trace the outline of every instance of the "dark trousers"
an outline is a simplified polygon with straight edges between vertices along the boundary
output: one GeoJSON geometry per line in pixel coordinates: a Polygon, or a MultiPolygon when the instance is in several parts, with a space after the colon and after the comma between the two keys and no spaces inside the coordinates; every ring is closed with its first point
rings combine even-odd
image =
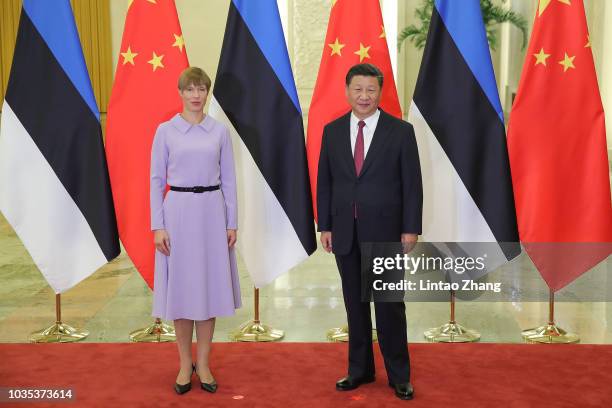
{"type": "MultiPolygon", "coordinates": [[[[357,228],[355,228],[351,251],[346,255],[336,255],[336,260],[341,278],[344,301],[347,314],[349,333],[349,360],[348,375],[358,378],[372,376],[375,372],[372,341],[372,326],[370,306],[370,302],[362,302],[361,254],[357,234],[357,228]]],[[[410,382],[410,364],[407,343],[407,329],[404,302],[375,302],[376,330],[389,381],[396,384],[410,382]]]]}

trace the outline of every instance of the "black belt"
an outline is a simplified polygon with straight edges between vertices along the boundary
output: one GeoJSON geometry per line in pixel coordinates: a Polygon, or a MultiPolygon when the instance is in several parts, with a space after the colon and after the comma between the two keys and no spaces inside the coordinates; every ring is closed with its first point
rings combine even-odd
{"type": "Polygon", "coordinates": [[[201,193],[218,190],[220,189],[220,188],[219,184],[215,186],[202,186],[186,187],[182,187],[170,186],[170,190],[174,191],[183,192],[201,193]]]}

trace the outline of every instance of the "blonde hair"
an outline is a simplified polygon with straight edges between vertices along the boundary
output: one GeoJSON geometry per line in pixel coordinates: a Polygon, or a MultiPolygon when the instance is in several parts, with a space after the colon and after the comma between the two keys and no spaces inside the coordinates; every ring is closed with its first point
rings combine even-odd
{"type": "Polygon", "coordinates": [[[178,82],[178,89],[183,90],[190,85],[204,85],[209,92],[211,85],[211,81],[208,75],[201,68],[195,67],[189,67],[183,71],[179,77],[178,82]]]}

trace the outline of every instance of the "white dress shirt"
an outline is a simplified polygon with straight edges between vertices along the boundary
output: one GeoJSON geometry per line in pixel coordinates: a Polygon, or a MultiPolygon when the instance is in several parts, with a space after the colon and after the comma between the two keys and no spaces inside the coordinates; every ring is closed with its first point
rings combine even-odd
{"type": "MultiPolygon", "coordinates": [[[[380,115],[380,111],[378,108],[372,115],[364,119],[365,125],[363,129],[364,145],[364,160],[367,155],[368,150],[372,141],[373,137],[380,115]]],[[[350,132],[351,150],[354,157],[354,153],[358,130],[358,122],[361,120],[357,118],[352,111],[350,118],[350,132]]]]}

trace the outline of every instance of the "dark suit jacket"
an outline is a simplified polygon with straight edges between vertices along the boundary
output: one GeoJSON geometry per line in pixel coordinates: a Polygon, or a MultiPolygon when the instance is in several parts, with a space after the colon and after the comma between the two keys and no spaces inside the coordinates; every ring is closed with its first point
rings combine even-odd
{"type": "Polygon", "coordinates": [[[421,233],[422,223],[422,184],[417,145],[412,125],[388,114],[381,110],[379,120],[360,175],[356,175],[350,140],[350,112],[326,125],[323,134],[318,170],[317,191],[318,231],[332,231],[332,242],[333,250],[336,255],[344,255],[349,252],[353,241],[354,225],[357,225],[359,242],[399,242],[402,233],[421,233]],[[354,211],[354,203],[356,204],[358,217],[355,224],[354,211]]]}

